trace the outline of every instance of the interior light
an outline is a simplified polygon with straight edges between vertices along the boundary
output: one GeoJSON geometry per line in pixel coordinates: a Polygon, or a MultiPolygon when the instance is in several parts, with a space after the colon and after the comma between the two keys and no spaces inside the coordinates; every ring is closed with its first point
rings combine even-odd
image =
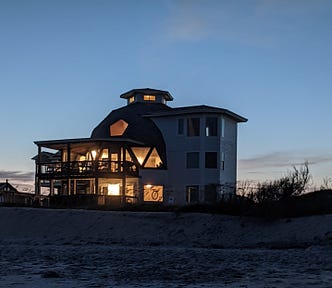
{"type": "Polygon", "coordinates": [[[146,186],[145,184],[146,188],[150,189],[152,186],[151,184],[147,184],[146,186]]]}
{"type": "Polygon", "coordinates": [[[97,154],[98,153],[94,150],[91,151],[92,157],[95,161],[95,159],[97,154]]]}
{"type": "Polygon", "coordinates": [[[120,194],[120,184],[108,184],[108,195],[115,196],[121,195],[120,194]]]}
{"type": "Polygon", "coordinates": [[[137,159],[140,164],[141,166],[144,160],[144,158],[142,157],[137,157],[137,159]]]}

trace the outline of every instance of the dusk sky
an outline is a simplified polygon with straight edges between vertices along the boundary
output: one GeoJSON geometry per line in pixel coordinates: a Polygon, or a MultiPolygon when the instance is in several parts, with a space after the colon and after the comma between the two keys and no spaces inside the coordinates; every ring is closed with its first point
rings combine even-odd
{"type": "Polygon", "coordinates": [[[248,122],[239,125],[238,150],[238,180],[263,180],[276,178],[283,175],[295,165],[308,161],[314,184],[319,186],[323,179],[332,175],[332,0],[260,0],[226,1],[218,0],[166,1],[52,0],[0,0],[0,88],[1,102],[0,125],[1,130],[0,153],[0,182],[8,178],[11,183],[34,180],[34,163],[31,159],[37,152],[37,147],[32,141],[43,140],[89,137],[93,128],[111,111],[127,103],[118,96],[131,89],[147,87],[170,91],[175,101],[168,103],[172,107],[203,104],[225,108],[248,118],[248,122]]]}

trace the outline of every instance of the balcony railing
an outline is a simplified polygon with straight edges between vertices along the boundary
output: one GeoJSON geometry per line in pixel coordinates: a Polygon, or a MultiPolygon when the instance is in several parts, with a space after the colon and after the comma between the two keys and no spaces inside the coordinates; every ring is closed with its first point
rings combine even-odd
{"type": "Polygon", "coordinates": [[[138,175],[138,168],[136,164],[132,162],[128,161],[119,161],[100,160],[96,161],[82,161],[60,162],[53,162],[41,163],[37,165],[38,169],[37,172],[40,177],[45,177],[47,178],[52,177],[56,178],[67,177],[91,177],[106,176],[124,174],[137,177],[138,175]]]}

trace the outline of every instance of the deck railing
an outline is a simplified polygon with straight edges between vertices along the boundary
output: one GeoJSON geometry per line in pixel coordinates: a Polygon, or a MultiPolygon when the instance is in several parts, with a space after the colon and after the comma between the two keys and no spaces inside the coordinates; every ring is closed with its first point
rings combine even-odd
{"type": "Polygon", "coordinates": [[[81,161],[59,162],[48,162],[40,163],[37,167],[37,172],[40,177],[52,177],[56,178],[61,177],[80,177],[78,176],[87,177],[93,177],[110,174],[121,174],[125,173],[127,175],[134,176],[138,176],[138,168],[136,164],[132,162],[128,161],[121,161],[98,160],[94,161],[81,161]]]}

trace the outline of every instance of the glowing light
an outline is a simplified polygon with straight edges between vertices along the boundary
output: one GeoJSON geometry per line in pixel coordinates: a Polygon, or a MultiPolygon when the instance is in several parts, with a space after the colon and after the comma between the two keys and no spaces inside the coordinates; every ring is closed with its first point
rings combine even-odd
{"type": "Polygon", "coordinates": [[[137,157],[138,162],[142,165],[142,164],[144,160],[145,159],[141,157],[137,157]]]}
{"type": "Polygon", "coordinates": [[[147,202],[163,202],[163,186],[159,185],[155,185],[147,184],[148,185],[144,185],[144,191],[143,200],[147,202]]]}
{"type": "Polygon", "coordinates": [[[144,95],[143,99],[144,97],[144,101],[155,101],[156,100],[156,96],[152,95],[144,95]]]}
{"type": "Polygon", "coordinates": [[[96,157],[97,153],[94,149],[93,151],[92,149],[91,154],[94,160],[96,157]]]}
{"type": "Polygon", "coordinates": [[[120,194],[120,184],[108,184],[108,195],[115,196],[119,196],[120,194]]]}

